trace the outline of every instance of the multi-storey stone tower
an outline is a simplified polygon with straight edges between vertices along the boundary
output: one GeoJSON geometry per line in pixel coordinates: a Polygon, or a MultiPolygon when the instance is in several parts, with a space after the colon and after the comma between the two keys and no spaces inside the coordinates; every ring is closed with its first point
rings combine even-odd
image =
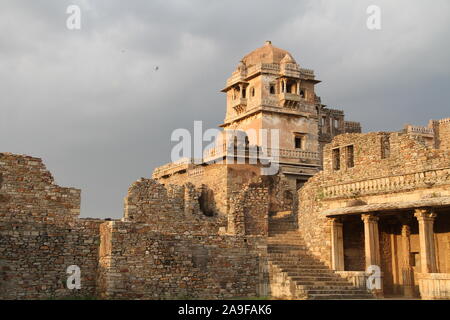
{"type": "Polygon", "coordinates": [[[274,191],[271,195],[275,203],[281,194],[294,194],[312,176],[322,169],[321,150],[336,135],[347,132],[360,132],[360,123],[344,121],[344,111],[327,108],[315,93],[315,87],[320,81],[316,79],[313,70],[302,68],[288,51],[274,47],[269,40],[264,45],[243,57],[227,82],[222,92],[226,93],[226,113],[224,122],[220,125],[224,130],[233,133],[232,139],[227,135],[211,149],[205,151],[200,163],[191,159],[170,163],[155,169],[152,177],[165,184],[184,184],[189,182],[206,190],[201,198],[204,207],[210,207],[209,211],[224,214],[228,213],[231,203],[232,193],[241,190],[243,186],[262,174],[261,166],[267,165],[261,161],[251,162],[255,155],[250,147],[257,147],[258,160],[264,157],[279,168],[275,175],[274,191]],[[242,157],[236,153],[234,139],[242,133],[246,132],[246,151],[242,157]],[[272,130],[278,130],[279,140],[277,144],[270,140],[272,130]],[[267,144],[262,143],[260,129],[265,129],[268,137],[267,144]],[[232,160],[246,158],[243,162],[221,162],[216,160],[230,159],[230,151],[232,160]],[[285,193],[286,187],[291,192],[285,193]],[[248,134],[249,130],[255,134],[248,134]]]}
{"type": "MultiPolygon", "coordinates": [[[[279,130],[279,141],[280,173],[300,185],[321,168],[321,151],[324,144],[329,142],[335,135],[346,132],[346,124],[343,111],[325,108],[321,103],[319,98],[315,93],[315,87],[320,81],[315,79],[314,71],[300,67],[290,53],[274,46],[267,40],[264,46],[253,51],[245,56],[227,81],[226,86],[222,91],[226,93],[227,105],[225,120],[221,127],[230,130],[241,130],[246,131],[253,129],[279,130]]],[[[262,141],[254,141],[259,137],[249,137],[250,144],[259,145],[262,141]]],[[[352,123],[357,127],[356,131],[360,130],[359,123],[352,123]]]]}

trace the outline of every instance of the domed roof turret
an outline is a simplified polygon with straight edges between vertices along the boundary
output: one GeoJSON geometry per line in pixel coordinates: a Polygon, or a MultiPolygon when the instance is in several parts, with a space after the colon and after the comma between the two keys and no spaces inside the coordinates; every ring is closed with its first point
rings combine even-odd
{"type": "Polygon", "coordinates": [[[259,48],[255,50],[243,57],[242,62],[248,67],[256,64],[263,63],[280,63],[287,55],[289,60],[290,61],[286,63],[296,63],[292,56],[288,51],[275,47],[272,45],[271,41],[266,41],[264,46],[259,48]]]}

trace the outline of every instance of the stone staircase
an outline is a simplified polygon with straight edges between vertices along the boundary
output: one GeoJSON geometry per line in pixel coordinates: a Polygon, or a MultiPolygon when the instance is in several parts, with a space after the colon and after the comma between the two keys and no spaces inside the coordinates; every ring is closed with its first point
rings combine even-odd
{"type": "Polygon", "coordinates": [[[295,217],[289,212],[281,212],[270,218],[269,227],[268,250],[270,281],[272,296],[276,298],[293,299],[373,299],[374,297],[365,290],[354,287],[349,281],[343,278],[336,273],[309,253],[300,235],[297,230],[297,223],[295,217]]]}

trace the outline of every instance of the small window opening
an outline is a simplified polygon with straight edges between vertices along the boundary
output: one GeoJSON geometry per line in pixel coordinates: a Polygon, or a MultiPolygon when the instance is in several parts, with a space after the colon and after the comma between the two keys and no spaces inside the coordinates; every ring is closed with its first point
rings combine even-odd
{"type": "Polygon", "coordinates": [[[300,90],[300,97],[304,99],[305,97],[305,92],[302,88],[302,90],[300,90]]]}
{"type": "Polygon", "coordinates": [[[275,94],[275,87],[272,83],[270,86],[270,94],[275,94]]]}
{"type": "Polygon", "coordinates": [[[384,159],[389,158],[390,154],[390,136],[383,136],[381,139],[381,159],[384,159]]]}
{"type": "Polygon", "coordinates": [[[298,190],[302,188],[306,181],[305,180],[297,179],[296,180],[296,190],[298,190]]]}
{"type": "Polygon", "coordinates": [[[351,146],[347,146],[346,148],[347,164],[347,168],[353,168],[354,166],[354,147],[352,144],[351,146]]]}
{"type": "Polygon", "coordinates": [[[294,139],[295,148],[298,149],[305,149],[305,139],[306,139],[304,135],[296,135],[294,139]]]}
{"type": "Polygon", "coordinates": [[[332,158],[333,170],[340,170],[340,149],[338,148],[332,150],[332,158]]]}
{"type": "Polygon", "coordinates": [[[214,196],[212,190],[209,190],[203,189],[198,199],[200,210],[205,216],[210,216],[208,217],[214,216],[214,210],[212,205],[214,200],[214,196]]]}
{"type": "Polygon", "coordinates": [[[254,97],[255,95],[255,89],[253,88],[251,88],[251,96],[254,97]]]}

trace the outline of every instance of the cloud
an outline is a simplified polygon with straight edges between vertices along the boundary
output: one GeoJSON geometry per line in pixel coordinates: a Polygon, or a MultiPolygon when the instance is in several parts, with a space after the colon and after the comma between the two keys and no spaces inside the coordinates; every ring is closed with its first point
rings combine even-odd
{"type": "Polygon", "coordinates": [[[223,120],[225,111],[225,96],[219,92],[241,57],[270,39],[274,45],[289,50],[303,67],[314,69],[318,78],[324,81],[316,87],[323,102],[331,106],[344,109],[351,120],[361,121],[365,130],[397,130],[406,122],[425,124],[428,119],[448,116],[450,75],[449,64],[449,3],[444,0],[436,0],[432,6],[421,1],[285,1],[150,1],[86,0],[60,1],[44,0],[37,2],[10,0],[4,2],[0,17],[0,94],[2,98],[0,124],[0,150],[42,157],[60,185],[82,187],[82,216],[118,218],[122,216],[122,201],[130,184],[141,176],[150,176],[154,167],[169,161],[171,148],[170,135],[175,128],[192,128],[194,120],[204,120],[204,128],[217,126],[223,120]],[[69,32],[66,27],[66,7],[71,4],[81,5],[82,13],[82,30],[69,32]],[[378,4],[382,11],[382,31],[370,31],[365,27],[368,4],[378,4]]]}

